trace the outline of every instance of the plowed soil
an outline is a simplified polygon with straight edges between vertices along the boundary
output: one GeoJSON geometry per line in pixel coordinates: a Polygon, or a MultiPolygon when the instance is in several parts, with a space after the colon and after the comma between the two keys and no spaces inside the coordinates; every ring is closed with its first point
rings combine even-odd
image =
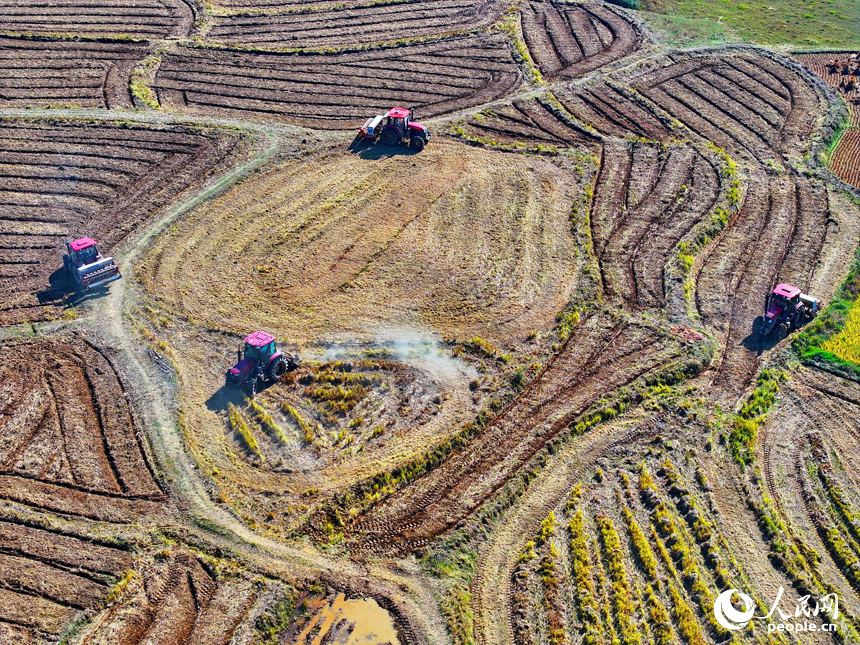
{"type": "MultiPolygon", "coordinates": [[[[304,12],[274,13],[242,13],[214,17],[206,38],[212,41],[234,44],[252,44],[258,47],[317,48],[396,41],[406,34],[411,38],[431,36],[476,29],[487,26],[498,20],[505,8],[503,3],[493,0],[476,2],[468,0],[420,0],[408,2],[394,0],[387,2],[364,3],[358,2],[328,8],[318,7],[304,12]]],[[[293,7],[282,3],[281,8],[293,7]]]]}
{"type": "Polygon", "coordinates": [[[51,38],[40,39],[7,37],[0,37],[0,65],[4,70],[0,83],[0,107],[33,107],[64,106],[119,109],[133,107],[129,86],[129,76],[136,63],[147,55],[150,49],[149,44],[119,41],[111,42],[76,42],[51,38]]]}
{"type": "Polygon", "coordinates": [[[642,35],[630,22],[604,4],[595,3],[527,2],[521,9],[523,34],[531,55],[544,75],[551,78],[571,78],[595,70],[635,51],[641,45],[642,35]]]}
{"type": "Polygon", "coordinates": [[[428,43],[350,53],[336,53],[324,55],[299,55],[185,48],[164,56],[153,83],[162,106],[172,110],[279,120],[320,129],[357,128],[372,114],[388,110],[396,103],[414,107],[422,119],[492,101],[504,96],[519,84],[521,77],[505,39],[496,35],[478,35],[428,43]]]}
{"type": "Polygon", "coordinates": [[[22,2],[18,0],[1,0],[0,5],[0,29],[4,32],[20,32],[32,34],[64,34],[110,36],[125,36],[137,38],[160,38],[185,35],[190,31],[194,18],[192,7],[179,0],[110,0],[96,3],[88,0],[62,0],[58,2],[22,2]]]}
{"type": "Polygon", "coordinates": [[[58,305],[74,293],[74,284],[63,268],[64,240],[87,236],[95,238],[105,258],[157,210],[220,167],[239,157],[245,147],[241,135],[183,128],[155,129],[132,125],[126,127],[104,124],[5,121],[0,124],[0,261],[0,322],[7,324],[38,320],[59,315],[58,305]]]}

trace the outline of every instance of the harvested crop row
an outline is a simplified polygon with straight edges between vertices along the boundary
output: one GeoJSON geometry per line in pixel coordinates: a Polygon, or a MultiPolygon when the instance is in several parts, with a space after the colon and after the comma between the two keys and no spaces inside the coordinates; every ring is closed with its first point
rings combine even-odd
{"type": "Polygon", "coordinates": [[[620,90],[603,82],[598,84],[557,89],[557,96],[565,108],[578,119],[590,125],[602,134],[619,137],[635,136],[657,140],[666,140],[671,132],[652,113],[633,101],[620,90]]]}
{"type": "Polygon", "coordinates": [[[678,365],[682,350],[676,341],[649,327],[611,321],[601,315],[594,315],[580,324],[560,352],[523,393],[462,450],[454,453],[437,468],[379,503],[347,526],[348,539],[361,546],[375,550],[408,552],[447,530],[471,513],[495,492],[547,442],[568,428],[575,419],[602,397],[646,375],[678,365]]]}
{"type": "Polygon", "coordinates": [[[851,128],[844,133],[830,158],[829,164],[835,174],[848,183],[860,188],[860,128],[851,128]]]}
{"type": "Polygon", "coordinates": [[[317,9],[305,12],[270,14],[247,13],[212,17],[212,26],[207,33],[207,39],[216,42],[253,45],[263,47],[282,47],[297,48],[332,47],[395,41],[407,36],[411,38],[424,37],[484,27],[498,19],[504,8],[501,2],[494,0],[418,0],[409,1],[391,0],[383,3],[339,5],[330,9],[317,9]]]}
{"type": "Polygon", "coordinates": [[[604,147],[603,158],[590,218],[595,253],[599,263],[604,293],[620,296],[633,305],[641,307],[663,306],[664,301],[664,267],[678,244],[710,211],[719,196],[720,182],[718,173],[709,161],[690,147],[661,148],[647,145],[611,143],[604,147]]]}
{"type": "Polygon", "coordinates": [[[108,0],[100,3],[89,0],[72,0],[24,2],[20,0],[0,0],[0,31],[36,34],[65,34],[143,38],[160,38],[186,35],[192,26],[194,17],[191,8],[181,0],[108,0]]]}
{"type": "Polygon", "coordinates": [[[75,42],[59,40],[0,37],[0,66],[5,70],[0,79],[0,107],[61,106],[72,106],[88,108],[133,108],[128,82],[129,74],[136,63],[148,54],[149,44],[126,42],[75,42]]]}
{"type": "Polygon", "coordinates": [[[0,123],[0,228],[3,238],[0,249],[0,323],[9,324],[57,316],[57,306],[75,289],[62,268],[63,240],[86,236],[95,238],[105,256],[155,210],[241,152],[241,136],[180,128],[152,129],[140,126],[88,125],[71,122],[61,124],[8,121],[0,123]]]}
{"type": "Polygon", "coordinates": [[[783,153],[797,154],[806,149],[818,109],[818,98],[814,91],[798,73],[764,56],[736,55],[732,56],[705,56],[681,60],[659,70],[635,77],[633,86],[702,137],[732,152],[763,162],[783,153]]]}
{"type": "Polygon", "coordinates": [[[307,55],[182,48],[176,53],[165,55],[153,84],[162,105],[175,110],[271,118],[324,129],[358,126],[371,114],[387,110],[394,104],[405,104],[416,109],[421,117],[430,117],[498,99],[514,88],[521,77],[505,39],[500,36],[485,35],[450,39],[434,43],[411,45],[354,53],[307,55]]]}
{"type": "Polygon", "coordinates": [[[642,36],[631,23],[604,5],[596,3],[569,4],[550,2],[530,2],[521,8],[523,34],[531,55],[544,75],[555,78],[572,78],[599,68],[636,50],[641,44],[642,36]]]}
{"type": "Polygon", "coordinates": [[[440,140],[416,155],[374,158],[380,151],[374,148],[356,154],[330,148],[308,158],[286,164],[241,185],[184,218],[176,234],[161,237],[145,260],[139,273],[153,296],[167,307],[218,328],[239,331],[260,327],[302,343],[345,331],[375,337],[380,326],[429,327],[447,337],[468,338],[476,334],[493,339],[509,334],[522,337],[551,322],[576,282],[575,240],[569,223],[578,184],[589,179],[577,175],[569,161],[512,155],[440,140]],[[231,257],[216,277],[211,274],[211,257],[231,257]]]}
{"type": "Polygon", "coordinates": [[[83,341],[18,343],[0,348],[0,395],[5,400],[0,425],[3,429],[3,438],[0,444],[0,473],[68,486],[80,490],[136,497],[160,497],[161,493],[150,472],[134,433],[135,424],[120,381],[107,359],[92,346],[83,341]]]}
{"type": "Polygon", "coordinates": [[[511,105],[484,111],[469,118],[463,125],[463,132],[467,137],[490,143],[538,145],[550,145],[562,147],[576,147],[595,142],[595,137],[565,118],[563,111],[552,105],[546,97],[513,101],[511,105]]]}

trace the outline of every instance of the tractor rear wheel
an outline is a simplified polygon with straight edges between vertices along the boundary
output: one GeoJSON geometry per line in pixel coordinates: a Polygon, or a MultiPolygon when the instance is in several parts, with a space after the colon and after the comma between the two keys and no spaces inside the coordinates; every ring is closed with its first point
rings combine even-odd
{"type": "Polygon", "coordinates": [[[276,382],[287,372],[287,365],[283,356],[279,356],[273,360],[268,370],[268,377],[270,381],[276,382]]]}
{"type": "Polygon", "coordinates": [[[264,378],[262,372],[256,372],[251,374],[247,382],[248,395],[252,400],[256,394],[262,390],[264,385],[264,378]]]}
{"type": "Polygon", "coordinates": [[[420,152],[425,147],[425,142],[423,138],[416,136],[410,140],[410,147],[415,150],[420,152]]]}
{"type": "Polygon", "coordinates": [[[381,141],[384,145],[391,146],[398,145],[400,137],[394,131],[389,129],[383,131],[380,137],[381,141]]]}

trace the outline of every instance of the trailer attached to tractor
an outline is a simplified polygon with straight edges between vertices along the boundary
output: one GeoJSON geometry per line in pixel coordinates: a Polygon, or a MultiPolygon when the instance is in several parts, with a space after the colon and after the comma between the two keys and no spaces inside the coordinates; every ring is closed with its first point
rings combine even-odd
{"type": "Polygon", "coordinates": [[[244,340],[244,348],[238,349],[238,362],[226,372],[226,384],[244,384],[251,399],[262,389],[265,379],[274,382],[280,379],[287,371],[297,368],[300,363],[299,356],[277,351],[274,336],[262,331],[257,331],[247,336],[244,340]]]}
{"type": "Polygon", "coordinates": [[[104,258],[98,250],[96,243],[93,239],[86,237],[71,241],[66,241],[67,252],[63,257],[64,266],[79,287],[85,290],[110,283],[121,278],[121,274],[114,260],[110,257],[104,258]]]}
{"type": "Polygon", "coordinates": [[[378,138],[384,145],[393,146],[406,143],[414,150],[421,151],[430,139],[430,132],[423,124],[413,121],[414,111],[409,109],[394,107],[387,114],[369,118],[361,128],[358,135],[366,140],[374,141],[378,138]]]}
{"type": "Polygon", "coordinates": [[[820,307],[820,302],[817,298],[801,293],[800,289],[792,285],[781,283],[765,298],[764,313],[759,331],[762,336],[768,336],[774,329],[778,329],[781,337],[785,336],[793,329],[800,327],[803,322],[816,316],[820,307]]]}

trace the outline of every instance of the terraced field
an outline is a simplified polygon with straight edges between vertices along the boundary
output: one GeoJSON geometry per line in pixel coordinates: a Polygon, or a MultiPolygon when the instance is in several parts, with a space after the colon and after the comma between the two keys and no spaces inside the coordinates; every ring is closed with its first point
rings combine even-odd
{"type": "Polygon", "coordinates": [[[521,80],[520,73],[503,38],[492,34],[364,52],[301,56],[183,48],[176,53],[164,56],[153,83],[161,106],[174,110],[280,120],[321,129],[359,127],[371,112],[388,110],[393,102],[408,104],[426,118],[496,100],[511,91],[521,80]]]}
{"type": "Polygon", "coordinates": [[[642,36],[632,24],[605,4],[593,3],[570,4],[551,2],[527,2],[521,9],[523,35],[531,55],[544,75],[550,78],[569,78],[582,75],[606,65],[635,51],[641,44],[642,36]]]}
{"type": "Polygon", "coordinates": [[[129,87],[129,76],[136,63],[147,55],[149,47],[146,43],[123,42],[74,42],[58,39],[35,39],[20,37],[0,37],[0,64],[5,69],[0,81],[0,107],[33,107],[66,106],[97,108],[132,108],[133,104],[129,87]]]}
{"type": "Polygon", "coordinates": [[[155,129],[139,126],[93,125],[81,122],[6,121],[0,123],[0,228],[3,240],[0,244],[0,321],[7,324],[58,316],[58,306],[75,290],[61,265],[65,240],[86,236],[95,238],[105,256],[162,206],[224,164],[240,156],[244,143],[240,135],[184,128],[155,129]]]}
{"type": "Polygon", "coordinates": [[[475,2],[464,0],[420,0],[414,1],[390,0],[382,3],[353,2],[348,5],[337,5],[328,8],[315,4],[298,11],[290,11],[294,6],[287,4],[278,5],[281,13],[260,13],[250,12],[214,16],[206,36],[212,41],[233,44],[252,44],[259,47],[280,48],[310,48],[333,47],[397,41],[407,34],[410,39],[472,30],[488,26],[498,20],[505,8],[502,3],[492,0],[475,2]]]}
{"type": "Polygon", "coordinates": [[[142,1],[114,0],[96,3],[85,0],[69,0],[32,2],[25,4],[15,0],[3,0],[0,4],[0,31],[7,33],[89,35],[96,36],[144,38],[162,38],[170,36],[183,36],[188,34],[194,21],[194,8],[180,0],[146,0],[142,1]]]}

